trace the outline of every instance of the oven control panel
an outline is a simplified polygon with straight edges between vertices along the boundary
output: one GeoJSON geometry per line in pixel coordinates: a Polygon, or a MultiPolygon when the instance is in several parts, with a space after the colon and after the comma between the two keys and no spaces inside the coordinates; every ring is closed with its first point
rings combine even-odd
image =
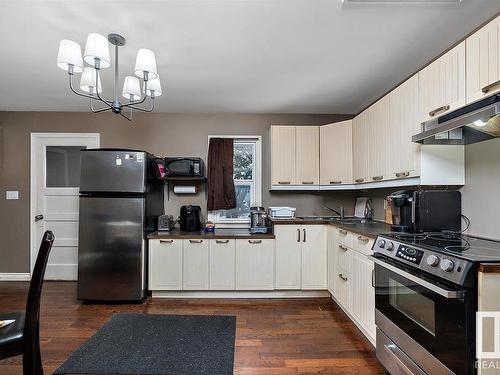
{"type": "Polygon", "coordinates": [[[419,265],[423,257],[424,253],[424,251],[415,249],[411,247],[404,245],[400,244],[396,252],[395,257],[400,258],[412,263],[419,265]]]}

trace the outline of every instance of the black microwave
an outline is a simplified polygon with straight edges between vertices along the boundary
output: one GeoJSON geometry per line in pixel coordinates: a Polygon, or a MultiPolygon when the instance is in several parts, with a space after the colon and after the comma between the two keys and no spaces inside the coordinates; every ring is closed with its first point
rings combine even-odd
{"type": "Polygon", "coordinates": [[[166,157],[165,160],[165,171],[167,176],[172,177],[204,177],[204,164],[202,158],[190,157],[166,157]]]}

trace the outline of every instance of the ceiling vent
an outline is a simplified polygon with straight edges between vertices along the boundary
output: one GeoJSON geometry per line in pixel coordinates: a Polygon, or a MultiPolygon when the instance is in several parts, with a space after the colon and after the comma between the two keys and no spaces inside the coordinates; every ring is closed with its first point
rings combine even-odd
{"type": "Polygon", "coordinates": [[[438,5],[461,5],[463,0],[341,0],[343,5],[378,5],[438,5]]]}

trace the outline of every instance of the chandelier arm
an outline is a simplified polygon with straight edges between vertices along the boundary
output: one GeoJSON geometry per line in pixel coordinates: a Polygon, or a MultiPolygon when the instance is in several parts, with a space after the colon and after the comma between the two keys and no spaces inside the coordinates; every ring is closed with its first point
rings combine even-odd
{"type": "MultiPolygon", "coordinates": [[[[104,99],[100,96],[99,91],[100,90],[96,89],[96,94],[98,99],[104,103],[111,109],[113,109],[113,106],[109,103],[113,103],[114,102],[110,101],[104,99]]],[[[96,78],[95,83],[98,89],[99,83],[99,69],[95,69],[96,73],[96,78]]]]}
{"type": "Polygon", "coordinates": [[[93,106],[93,98],[91,98],[90,101],[90,108],[93,113],[98,113],[108,111],[112,109],[108,107],[107,107],[99,109],[95,109],[93,106]]]}
{"type": "Polygon", "coordinates": [[[154,99],[151,100],[151,105],[149,109],[145,108],[142,108],[134,106],[129,106],[130,108],[144,112],[152,112],[154,109],[154,99]]]}
{"type": "Polygon", "coordinates": [[[119,112],[120,115],[129,121],[133,120],[132,119],[132,112],[130,112],[130,117],[127,116],[121,112],[119,112]]]}
{"type": "Polygon", "coordinates": [[[81,93],[76,91],[73,86],[73,74],[69,74],[69,85],[72,92],[77,95],[80,96],[92,99],[93,97],[93,96],[81,93]]]}

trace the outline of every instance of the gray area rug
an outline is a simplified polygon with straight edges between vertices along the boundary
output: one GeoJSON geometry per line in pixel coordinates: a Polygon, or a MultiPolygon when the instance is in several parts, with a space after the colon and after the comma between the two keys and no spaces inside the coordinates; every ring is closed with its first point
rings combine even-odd
{"type": "Polygon", "coordinates": [[[70,356],[68,360],[56,370],[55,374],[134,374],[189,375],[228,375],[233,374],[236,316],[157,315],[137,314],[116,314],[89,340],[70,356]]]}

